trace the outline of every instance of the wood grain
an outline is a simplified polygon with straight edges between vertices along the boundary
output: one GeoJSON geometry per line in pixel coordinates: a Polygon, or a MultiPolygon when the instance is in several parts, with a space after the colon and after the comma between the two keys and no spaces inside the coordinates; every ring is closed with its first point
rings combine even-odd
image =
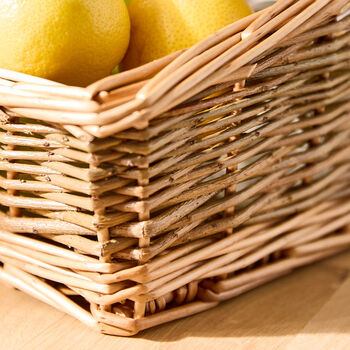
{"type": "Polygon", "coordinates": [[[338,256],[298,270],[292,274],[268,284],[239,297],[224,303],[213,309],[201,314],[160,326],[143,332],[132,338],[124,338],[105,336],[93,332],[74,319],[18,291],[0,285],[0,350],[62,349],[69,350],[147,349],[218,349],[297,350],[322,349],[343,350],[350,348],[350,251],[338,256]]]}

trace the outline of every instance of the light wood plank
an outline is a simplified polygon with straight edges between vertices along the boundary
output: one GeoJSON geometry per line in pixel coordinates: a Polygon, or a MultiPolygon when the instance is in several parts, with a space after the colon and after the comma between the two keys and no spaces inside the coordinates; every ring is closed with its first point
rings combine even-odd
{"type": "Polygon", "coordinates": [[[289,345],[286,350],[302,349],[335,350],[348,350],[350,342],[350,276],[347,279],[337,291],[334,295],[300,332],[289,345]]]}

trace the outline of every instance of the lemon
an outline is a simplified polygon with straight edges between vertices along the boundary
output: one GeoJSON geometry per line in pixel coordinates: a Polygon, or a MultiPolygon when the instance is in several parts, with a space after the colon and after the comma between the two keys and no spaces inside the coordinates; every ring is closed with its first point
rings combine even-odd
{"type": "Polygon", "coordinates": [[[126,5],[124,0],[7,0],[0,2],[0,68],[9,69],[53,80],[63,83],[73,85],[85,86],[111,73],[112,69],[121,61],[127,49],[130,36],[130,21],[126,5]]]}
{"type": "Polygon", "coordinates": [[[131,0],[128,8],[131,21],[131,39],[128,51],[123,62],[123,69],[129,69],[149,62],[178,50],[189,47],[223,27],[252,13],[252,11],[247,3],[243,0],[131,0]]]}

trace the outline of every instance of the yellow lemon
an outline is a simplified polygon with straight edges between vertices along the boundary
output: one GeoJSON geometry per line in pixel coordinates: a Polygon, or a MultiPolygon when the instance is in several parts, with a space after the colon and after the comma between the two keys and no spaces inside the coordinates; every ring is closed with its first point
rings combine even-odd
{"type": "Polygon", "coordinates": [[[252,13],[252,11],[247,3],[243,0],[132,0],[128,6],[131,22],[131,39],[128,51],[123,61],[123,69],[129,69],[154,60],[175,51],[189,47],[223,27],[252,13]]]}
{"type": "Polygon", "coordinates": [[[130,37],[130,21],[126,5],[124,0],[8,0],[0,2],[0,68],[13,70],[61,82],[66,84],[84,86],[108,75],[112,70],[122,59],[127,49],[130,37]]]}

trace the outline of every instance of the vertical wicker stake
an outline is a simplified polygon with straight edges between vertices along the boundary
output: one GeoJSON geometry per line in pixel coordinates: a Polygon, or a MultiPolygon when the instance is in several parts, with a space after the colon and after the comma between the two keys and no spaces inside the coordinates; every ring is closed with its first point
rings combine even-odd
{"type": "MultiPolygon", "coordinates": [[[[144,302],[135,302],[134,311],[134,319],[138,319],[142,318],[145,314],[146,310],[146,303],[144,302]]],[[[143,221],[151,219],[150,218],[150,212],[148,208],[143,208],[143,212],[139,212],[138,217],[139,221],[143,221]]],[[[139,239],[139,248],[149,247],[150,245],[150,237],[144,237],[139,239]]],[[[138,185],[141,186],[147,186],[149,183],[149,179],[139,179],[138,181],[138,185]]]]}
{"type": "MultiPolygon", "coordinates": [[[[321,136],[317,136],[309,141],[309,147],[311,148],[321,144],[322,143],[322,139],[321,136]]],[[[327,107],[323,106],[318,108],[315,111],[315,115],[319,114],[320,115],[326,112],[326,108],[327,107]]],[[[306,177],[303,181],[305,185],[310,185],[313,181],[313,176],[308,176],[310,177],[306,177]]],[[[321,75],[321,78],[325,80],[329,80],[330,76],[330,72],[326,72],[321,75]]]]}
{"type": "MultiPolygon", "coordinates": [[[[236,184],[233,184],[225,189],[225,196],[229,196],[236,192],[236,184]]],[[[244,80],[240,82],[239,82],[234,85],[233,91],[235,92],[241,90],[245,85],[246,81],[244,80]]],[[[231,207],[231,208],[226,209],[224,215],[225,217],[229,216],[233,216],[235,211],[235,207],[231,207]]],[[[226,167],[226,174],[233,173],[238,170],[238,165],[234,165],[236,166],[226,167]]],[[[233,233],[233,229],[230,228],[226,230],[226,235],[230,235],[233,233]]],[[[219,277],[219,279],[225,279],[229,276],[226,274],[224,274],[219,277]]],[[[232,157],[236,155],[236,152],[231,152],[227,155],[232,157]]],[[[235,139],[235,137],[231,137],[228,142],[233,142],[235,139]]],[[[235,113],[240,113],[240,109],[235,113]]],[[[232,125],[233,128],[236,125],[232,125]]]]}
{"type": "MultiPolygon", "coordinates": [[[[12,217],[17,217],[21,216],[21,209],[17,207],[14,207],[10,206],[9,209],[9,216],[12,217]]],[[[8,180],[14,180],[18,178],[18,173],[10,171],[7,171],[7,172],[6,176],[8,180]]],[[[15,150],[16,146],[11,144],[6,145],[6,150],[11,151],[15,150]]],[[[17,123],[18,119],[17,117],[9,117],[8,123],[17,123]]],[[[10,195],[16,196],[17,192],[19,192],[13,189],[8,189],[7,192],[10,195]]],[[[15,135],[15,133],[13,132],[8,131],[7,134],[10,135],[15,135]]],[[[6,271],[6,265],[4,262],[4,268],[6,271]]],[[[8,163],[12,162],[10,159],[8,163]]]]}
{"type": "MultiPolygon", "coordinates": [[[[243,89],[246,83],[245,79],[244,81],[239,82],[234,85],[233,91],[235,92],[239,91],[243,89]]],[[[225,189],[225,195],[228,196],[236,192],[236,184],[234,184],[225,189]]],[[[226,170],[227,173],[233,173],[237,170],[238,166],[239,165],[234,165],[236,166],[227,167],[226,170]]],[[[226,214],[231,217],[234,213],[235,209],[236,208],[233,207],[226,209],[226,214]]],[[[237,152],[231,152],[230,151],[229,156],[235,156],[237,152]]],[[[232,234],[233,230],[228,228],[227,232],[228,234],[232,234]]],[[[235,139],[235,137],[229,139],[229,142],[233,142],[235,139]]],[[[241,112],[241,110],[237,110],[237,114],[241,112]]],[[[233,128],[236,125],[232,125],[233,128]]]]}
{"type": "MultiPolygon", "coordinates": [[[[96,209],[95,212],[95,216],[97,223],[97,238],[98,242],[102,245],[108,242],[110,238],[109,233],[109,228],[102,228],[102,230],[99,226],[99,222],[100,222],[99,218],[104,216],[106,210],[102,209],[96,209]]],[[[109,311],[110,312],[112,308],[112,305],[100,305],[100,308],[105,311],[109,311]]],[[[105,262],[111,262],[111,260],[110,256],[100,256],[100,261],[105,262]]],[[[90,169],[92,169],[96,168],[95,164],[90,164],[90,169]]],[[[97,196],[96,200],[99,197],[97,196]]]]}
{"type": "MultiPolygon", "coordinates": [[[[225,196],[229,196],[236,192],[236,184],[233,184],[225,189],[225,196]]],[[[242,90],[245,86],[246,82],[245,80],[242,81],[235,84],[233,90],[234,92],[242,90]]],[[[225,212],[226,216],[230,216],[234,215],[235,208],[233,207],[226,209],[225,212]]],[[[233,173],[237,171],[238,165],[234,165],[236,166],[227,167],[226,170],[227,173],[233,173]]],[[[228,229],[226,230],[227,234],[232,234],[233,230],[232,229],[228,229]]],[[[237,152],[231,152],[227,155],[230,156],[235,156],[237,152]]],[[[235,139],[235,137],[229,139],[229,142],[233,142],[235,139]]],[[[241,110],[237,110],[236,114],[240,113],[241,110]]],[[[234,125],[231,126],[234,127],[234,125]]]]}

